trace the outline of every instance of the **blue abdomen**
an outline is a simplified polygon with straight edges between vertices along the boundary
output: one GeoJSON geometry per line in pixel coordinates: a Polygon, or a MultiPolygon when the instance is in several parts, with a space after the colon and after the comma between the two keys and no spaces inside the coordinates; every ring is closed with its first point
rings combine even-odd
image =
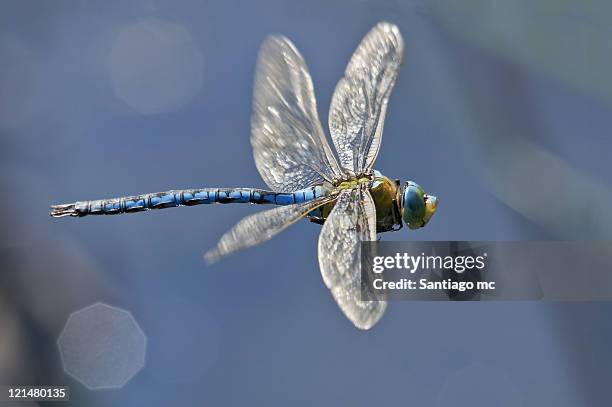
{"type": "Polygon", "coordinates": [[[218,204],[241,203],[283,205],[303,203],[328,194],[328,189],[320,186],[313,186],[298,191],[286,193],[249,188],[217,188],[174,190],[163,192],[109,199],[76,202],[72,204],[58,205],[52,207],[51,215],[56,217],[67,216],[107,215],[137,212],[155,209],[160,209],[172,207],[220,203],[218,204]]]}

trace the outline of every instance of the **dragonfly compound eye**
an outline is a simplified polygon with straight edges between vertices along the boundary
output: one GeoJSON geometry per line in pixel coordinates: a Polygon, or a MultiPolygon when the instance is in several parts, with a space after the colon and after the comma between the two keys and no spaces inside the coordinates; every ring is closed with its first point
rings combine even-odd
{"type": "Polygon", "coordinates": [[[402,218],[407,225],[412,229],[417,229],[425,226],[436,211],[438,203],[437,198],[426,194],[421,186],[411,181],[407,181],[404,187],[402,198],[402,218]]]}

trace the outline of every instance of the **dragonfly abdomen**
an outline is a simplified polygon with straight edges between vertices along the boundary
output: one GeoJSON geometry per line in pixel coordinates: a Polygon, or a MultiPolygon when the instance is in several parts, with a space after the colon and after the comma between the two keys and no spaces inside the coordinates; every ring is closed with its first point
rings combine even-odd
{"type": "Polygon", "coordinates": [[[249,188],[213,188],[176,190],[110,199],[83,201],[67,204],[51,206],[51,216],[56,217],[70,216],[79,217],[91,215],[110,215],[136,212],[173,207],[220,203],[220,204],[239,203],[287,205],[309,201],[328,193],[326,189],[319,186],[314,186],[297,191],[288,193],[249,188]]]}

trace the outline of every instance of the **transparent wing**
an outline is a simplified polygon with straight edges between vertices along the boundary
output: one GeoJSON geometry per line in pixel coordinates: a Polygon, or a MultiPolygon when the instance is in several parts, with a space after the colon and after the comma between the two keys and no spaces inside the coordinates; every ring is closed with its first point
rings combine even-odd
{"type": "Polygon", "coordinates": [[[319,263],[323,279],[342,311],[357,328],[368,329],[375,325],[382,316],[386,308],[386,301],[361,301],[361,241],[373,241],[376,237],[376,218],[375,207],[369,192],[365,190],[343,190],[339,196],[334,208],[324,224],[318,242],[318,253],[319,263]]]}
{"type": "Polygon", "coordinates": [[[336,196],[325,196],[304,203],[277,207],[273,209],[257,213],[246,217],[241,220],[231,229],[222,236],[216,247],[205,254],[205,258],[210,264],[225,256],[240,250],[254,246],[264,242],[273,237],[297,221],[305,216],[311,211],[321,206],[334,200],[336,196]]]}
{"type": "Polygon", "coordinates": [[[388,101],[397,76],[403,55],[403,41],[398,28],[394,25],[383,22],[374,27],[364,38],[354,53],[345,71],[344,77],[337,84],[330,107],[329,124],[331,135],[342,167],[357,174],[371,170],[379,150],[388,101]]]}
{"type": "Polygon", "coordinates": [[[256,165],[263,179],[270,188],[276,191],[294,191],[326,180],[330,181],[340,175],[340,170],[325,136],[318,117],[312,82],[305,62],[297,49],[287,38],[280,36],[272,36],[267,38],[260,49],[254,86],[253,111],[251,122],[252,135],[251,140],[256,165]]]}

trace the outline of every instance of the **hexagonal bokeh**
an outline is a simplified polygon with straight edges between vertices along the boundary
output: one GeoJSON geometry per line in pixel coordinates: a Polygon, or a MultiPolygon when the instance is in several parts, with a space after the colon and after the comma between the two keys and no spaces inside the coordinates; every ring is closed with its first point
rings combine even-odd
{"type": "Polygon", "coordinates": [[[146,336],[133,317],[128,311],[101,303],[97,303],[72,313],[58,339],[58,345],[65,372],[70,375],[90,389],[119,388],[123,386],[137,373],[145,366],[146,336]]]}

